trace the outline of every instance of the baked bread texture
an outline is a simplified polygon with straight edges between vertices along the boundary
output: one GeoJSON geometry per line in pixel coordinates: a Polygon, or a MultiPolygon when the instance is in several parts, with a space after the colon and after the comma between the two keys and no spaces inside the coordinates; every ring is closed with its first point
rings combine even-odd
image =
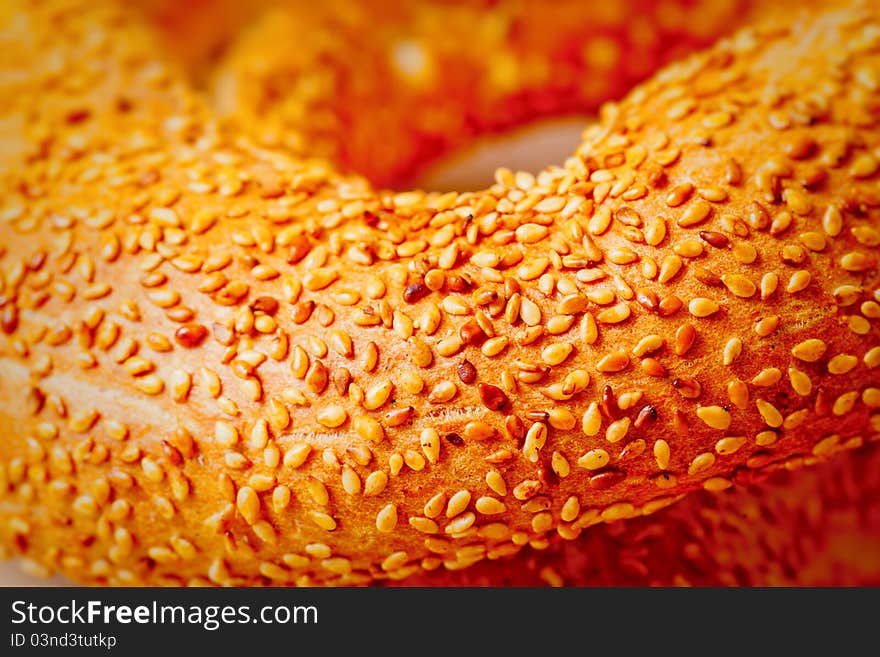
{"type": "Polygon", "coordinates": [[[321,156],[331,160],[339,170],[360,173],[379,186],[410,189],[428,163],[482,136],[497,133],[546,116],[595,115],[603,101],[622,98],[633,86],[664,65],[708,45],[734,28],[776,11],[755,0],[627,0],[605,3],[565,0],[549,3],[538,0],[495,2],[468,0],[453,3],[433,0],[393,3],[370,0],[345,0],[328,3],[306,3],[289,0],[275,3],[231,39],[208,82],[217,112],[259,143],[303,156],[321,156]]]}
{"type": "Polygon", "coordinates": [[[128,10],[113,3],[14,1],[0,9],[4,61],[0,81],[0,541],[8,551],[82,582],[106,584],[362,584],[436,568],[458,569],[558,537],[573,538],[592,525],[650,514],[697,490],[721,491],[762,471],[812,464],[876,439],[880,433],[880,287],[877,258],[880,241],[880,10],[871,3],[797,15],[749,28],[661,71],[618,103],[606,105],[571,158],[536,175],[498,170],[496,185],[474,193],[385,192],[326,163],[253,142],[231,123],[218,121],[128,10]]]}
{"type": "Polygon", "coordinates": [[[761,472],[755,481],[716,494],[703,490],[651,516],[597,526],[573,541],[551,541],[540,550],[523,549],[517,558],[485,560],[466,569],[451,571],[442,568],[418,574],[393,584],[407,586],[876,586],[880,581],[880,482],[878,466],[880,450],[870,447],[849,452],[812,468],[776,471],[765,477],[761,472]]]}

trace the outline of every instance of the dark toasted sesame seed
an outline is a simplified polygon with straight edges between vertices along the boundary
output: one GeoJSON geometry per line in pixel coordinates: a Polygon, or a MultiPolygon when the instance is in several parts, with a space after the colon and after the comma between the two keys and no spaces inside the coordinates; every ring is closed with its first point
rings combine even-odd
{"type": "Polygon", "coordinates": [[[657,189],[663,187],[667,181],[667,177],[665,171],[661,168],[657,166],[653,166],[647,170],[647,181],[650,187],[657,189]]]}
{"type": "Polygon", "coordinates": [[[600,407],[603,414],[610,419],[615,420],[619,417],[620,412],[614,392],[610,385],[604,385],[602,392],[602,397],[600,407]]]}
{"type": "Polygon", "coordinates": [[[301,261],[311,250],[311,245],[308,239],[305,235],[301,234],[293,238],[288,254],[287,261],[290,264],[295,264],[301,261]]]}
{"type": "Polygon", "coordinates": [[[658,308],[658,312],[661,317],[665,317],[673,315],[681,309],[683,305],[681,299],[674,295],[670,295],[661,299],[658,308]]]}
{"type": "Polygon", "coordinates": [[[461,381],[466,384],[471,384],[476,380],[477,374],[475,366],[469,361],[465,359],[460,362],[457,366],[457,372],[461,381]]]}
{"type": "Polygon", "coordinates": [[[413,406],[407,406],[402,408],[390,410],[385,415],[385,420],[388,425],[392,427],[401,426],[410,420],[414,414],[415,410],[413,406]]]}
{"type": "Polygon", "coordinates": [[[612,469],[601,472],[590,477],[590,486],[595,489],[600,490],[608,489],[621,482],[626,479],[626,473],[619,470],[612,469]]]}
{"type": "Polygon", "coordinates": [[[45,263],[47,256],[46,251],[41,250],[34,253],[28,260],[26,264],[27,267],[30,271],[35,272],[39,271],[45,263]]]}
{"type": "Polygon", "coordinates": [[[311,315],[315,307],[315,302],[311,300],[305,300],[294,305],[291,315],[292,320],[297,324],[301,324],[307,321],[311,315]]]}
{"type": "Polygon", "coordinates": [[[471,319],[461,326],[459,330],[459,337],[461,338],[462,342],[468,345],[478,346],[482,344],[488,337],[479,325],[477,321],[473,319],[471,319]]]}
{"type": "Polygon", "coordinates": [[[458,446],[463,446],[464,442],[463,438],[457,433],[448,433],[444,436],[447,441],[453,445],[458,446]]]}
{"type": "Polygon", "coordinates": [[[814,411],[817,416],[822,417],[826,416],[831,412],[832,406],[832,396],[824,387],[820,386],[817,390],[816,397],[814,403],[814,411]]]}
{"type": "Polygon", "coordinates": [[[175,465],[180,465],[183,461],[183,457],[179,449],[166,440],[162,440],[162,448],[164,453],[171,463],[175,465]]]}
{"type": "Polygon", "coordinates": [[[542,466],[537,469],[537,476],[544,486],[549,487],[556,486],[559,482],[559,478],[551,467],[542,466]]]}
{"type": "Polygon", "coordinates": [[[279,302],[274,297],[268,296],[260,296],[251,304],[251,308],[255,311],[259,311],[271,316],[277,312],[279,307],[279,302]]]}
{"type": "Polygon", "coordinates": [[[673,425],[674,429],[678,435],[687,435],[689,423],[686,416],[680,409],[676,409],[673,414],[673,425]]]}
{"type": "Polygon", "coordinates": [[[722,233],[715,231],[701,231],[699,234],[704,241],[714,247],[719,248],[726,248],[729,246],[730,242],[729,238],[722,233]]]}
{"type": "Polygon", "coordinates": [[[451,275],[447,277],[446,283],[449,290],[453,292],[464,292],[471,288],[473,284],[465,275],[451,275]]]}
{"type": "Polygon", "coordinates": [[[16,329],[18,325],[18,311],[16,306],[9,304],[0,311],[0,326],[5,334],[12,334],[16,329]]]}
{"type": "Polygon", "coordinates": [[[715,286],[721,285],[722,280],[721,280],[720,276],[708,269],[699,265],[693,265],[693,271],[695,278],[706,285],[715,286]]]}
{"type": "Polygon", "coordinates": [[[350,372],[347,368],[335,368],[332,373],[332,379],[334,387],[339,395],[343,396],[347,394],[349,386],[352,380],[352,376],[350,372]]]}
{"type": "Polygon", "coordinates": [[[479,389],[479,394],[484,405],[491,410],[501,410],[509,401],[507,396],[501,389],[496,386],[485,384],[480,384],[479,389]]]}
{"type": "Polygon", "coordinates": [[[416,302],[427,295],[430,291],[427,286],[425,286],[423,282],[416,282],[408,284],[403,293],[403,298],[406,303],[412,304],[416,302]]]}
{"type": "Polygon", "coordinates": [[[654,406],[649,404],[642,407],[633,425],[635,429],[640,429],[657,420],[658,416],[658,413],[654,406]]]}
{"type": "Polygon", "coordinates": [[[46,400],[46,395],[39,387],[33,387],[29,390],[27,404],[28,402],[28,409],[31,415],[37,415],[42,409],[46,400]]]}
{"type": "Polygon", "coordinates": [[[682,396],[688,399],[694,399],[700,396],[702,388],[698,381],[692,378],[677,377],[673,379],[672,384],[682,396]]]}
{"type": "Polygon", "coordinates": [[[521,446],[526,434],[524,423],[522,421],[517,415],[509,415],[505,417],[505,429],[510,438],[518,442],[518,446],[521,446]]]}
{"type": "Polygon", "coordinates": [[[186,348],[195,348],[205,339],[208,333],[207,328],[200,324],[189,323],[179,327],[175,332],[175,340],[182,346],[186,348]]]}

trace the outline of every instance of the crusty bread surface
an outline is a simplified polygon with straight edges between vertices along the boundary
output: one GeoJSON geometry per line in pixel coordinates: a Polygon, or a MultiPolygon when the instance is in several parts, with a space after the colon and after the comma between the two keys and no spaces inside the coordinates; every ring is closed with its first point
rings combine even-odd
{"type": "Polygon", "coordinates": [[[721,491],[762,471],[815,463],[876,439],[880,429],[880,283],[877,264],[880,204],[880,9],[869,3],[747,29],[667,68],[603,111],[569,160],[535,175],[499,170],[495,186],[474,193],[378,192],[362,177],[339,174],[327,163],[256,144],[213,116],[172,65],[166,64],[151,34],[115,4],[11,2],[0,11],[4,58],[0,89],[0,540],[8,551],[83,582],[106,584],[360,584],[444,566],[453,570],[559,536],[572,539],[592,525],[652,513],[697,490],[721,491]]]}

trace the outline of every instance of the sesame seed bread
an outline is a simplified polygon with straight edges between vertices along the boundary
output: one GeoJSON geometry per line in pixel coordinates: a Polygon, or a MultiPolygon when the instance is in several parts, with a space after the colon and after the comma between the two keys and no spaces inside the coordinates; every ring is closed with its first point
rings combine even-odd
{"type": "Polygon", "coordinates": [[[877,586],[880,580],[880,450],[873,446],[851,451],[811,468],[792,470],[779,469],[768,476],[761,470],[754,481],[716,494],[703,490],[653,515],[597,526],[573,541],[549,541],[538,550],[524,548],[515,559],[484,560],[463,570],[448,571],[436,559],[437,570],[421,573],[391,584],[401,586],[877,586]]]}
{"type": "Polygon", "coordinates": [[[501,170],[488,190],[459,194],[375,191],[363,178],[341,174],[328,164],[258,145],[212,115],[139,24],[115,4],[15,2],[0,9],[0,38],[9,54],[0,77],[0,298],[0,541],[7,549],[84,582],[115,584],[367,583],[442,563],[453,570],[555,534],[570,539],[592,524],[652,513],[695,491],[724,489],[762,469],[813,463],[871,441],[880,433],[880,283],[878,279],[880,10],[867,4],[750,28],[664,70],[616,104],[607,105],[571,159],[536,175],[501,170]]]}
{"type": "Polygon", "coordinates": [[[573,113],[595,114],[604,100],[618,99],[658,68],[714,41],[720,36],[774,10],[758,0],[628,0],[604,3],[578,0],[497,2],[425,0],[393,3],[370,0],[335,0],[331,4],[283,0],[264,12],[231,39],[210,83],[217,112],[259,143],[301,155],[327,157],[341,170],[357,172],[379,186],[410,189],[426,164],[483,134],[501,132],[528,120],[573,113]]]}

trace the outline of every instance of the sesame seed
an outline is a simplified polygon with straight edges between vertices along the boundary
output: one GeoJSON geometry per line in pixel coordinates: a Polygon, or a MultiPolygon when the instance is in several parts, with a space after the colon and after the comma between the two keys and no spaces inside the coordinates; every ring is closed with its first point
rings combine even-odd
{"type": "Polygon", "coordinates": [[[462,533],[468,530],[474,523],[476,519],[475,513],[467,512],[458,516],[449,523],[444,529],[445,533],[453,535],[462,533]]]}
{"type": "Polygon", "coordinates": [[[732,294],[742,298],[749,298],[754,295],[757,290],[757,286],[745,276],[738,274],[726,274],[721,277],[723,283],[732,294]]]}
{"type": "Polygon", "coordinates": [[[670,455],[670,448],[667,442],[663,439],[659,439],[655,441],[653,448],[653,452],[658,468],[665,470],[668,468],[670,455]]]}
{"type": "Polygon", "coordinates": [[[720,308],[719,303],[707,298],[695,298],[690,301],[688,305],[689,312],[695,317],[702,318],[708,317],[716,313],[720,308]]]}
{"type": "Polygon", "coordinates": [[[255,491],[247,485],[238,490],[236,502],[237,509],[248,524],[254,524],[259,517],[260,505],[259,499],[255,491]]]}
{"type": "Polygon", "coordinates": [[[562,453],[558,451],[554,451],[551,456],[551,466],[554,473],[560,479],[567,477],[570,473],[570,465],[568,461],[562,453]]]}
{"type": "Polygon", "coordinates": [[[730,381],[727,388],[729,397],[731,401],[737,408],[744,409],[748,407],[749,394],[749,390],[747,385],[739,379],[735,379],[730,381]]]}
{"type": "Polygon", "coordinates": [[[697,199],[687,207],[676,223],[681,227],[691,227],[703,223],[710,215],[712,208],[704,199],[697,199]]]}
{"type": "Polygon", "coordinates": [[[539,458],[539,451],[544,447],[548,433],[547,425],[542,422],[534,422],[527,432],[525,438],[523,445],[523,454],[531,463],[536,463],[539,458]]]}
{"type": "Polygon", "coordinates": [[[602,449],[594,449],[587,452],[580,457],[577,462],[578,466],[590,470],[597,470],[606,466],[610,461],[610,457],[607,451],[602,449]]]}
{"type": "Polygon", "coordinates": [[[698,408],[696,412],[698,417],[706,424],[713,429],[724,430],[729,429],[732,419],[728,410],[720,406],[703,406],[698,408]]]}
{"type": "Polygon", "coordinates": [[[403,458],[404,463],[412,470],[417,472],[423,470],[427,464],[425,457],[415,450],[410,449],[405,451],[403,458]]]}
{"type": "Polygon", "coordinates": [[[808,271],[804,270],[799,270],[790,277],[789,282],[786,287],[786,292],[793,294],[804,290],[810,284],[812,277],[808,271]]]}
{"type": "Polygon", "coordinates": [[[859,395],[858,391],[850,391],[839,396],[834,402],[832,409],[832,413],[836,416],[842,416],[847,414],[853,409],[854,405],[857,400],[859,395]]]}
{"type": "Polygon", "coordinates": [[[476,369],[472,363],[466,359],[464,359],[457,365],[456,370],[460,380],[466,384],[470,384],[474,383],[477,377],[477,373],[476,369]]]}
{"type": "Polygon", "coordinates": [[[808,396],[812,390],[812,382],[807,374],[793,367],[788,369],[789,379],[792,387],[797,394],[801,396],[808,396]]]}
{"type": "Polygon", "coordinates": [[[308,515],[314,523],[322,529],[329,532],[334,531],[337,527],[337,521],[331,516],[324,512],[313,511],[308,515]]]}
{"type": "Polygon", "coordinates": [[[597,236],[604,234],[611,225],[612,217],[610,208],[602,204],[596,211],[589,221],[587,227],[589,234],[597,236]]]}
{"type": "Polygon", "coordinates": [[[491,410],[498,411],[504,408],[509,402],[507,395],[501,389],[496,386],[487,384],[479,384],[479,393],[483,404],[491,410]]]}
{"type": "Polygon", "coordinates": [[[697,332],[693,325],[689,324],[684,324],[677,330],[675,338],[675,355],[682,356],[686,355],[693,345],[697,336],[697,332]]]}
{"type": "Polygon", "coordinates": [[[409,524],[418,531],[425,534],[434,534],[438,532],[439,528],[436,522],[426,517],[414,516],[409,518],[409,524]]]}
{"type": "Polygon", "coordinates": [[[451,381],[443,381],[432,388],[428,396],[428,401],[433,404],[443,404],[452,400],[458,392],[456,385],[451,381]]]}
{"type": "Polygon", "coordinates": [[[757,258],[757,249],[751,244],[744,242],[739,242],[734,245],[732,251],[734,256],[737,261],[743,264],[752,264],[757,258]]]}
{"type": "Polygon", "coordinates": [[[701,395],[702,389],[702,385],[695,379],[688,377],[677,377],[672,380],[672,385],[679,393],[683,397],[687,399],[696,399],[701,395]]]}
{"type": "Polygon", "coordinates": [[[688,468],[688,475],[692,476],[711,468],[714,464],[716,459],[714,454],[710,452],[703,452],[694,458],[688,468]]]}
{"type": "Polygon", "coordinates": [[[601,427],[602,420],[598,405],[593,401],[588,407],[583,416],[581,425],[583,433],[588,436],[593,436],[597,435],[601,427]]]}
{"type": "Polygon", "coordinates": [[[848,354],[838,354],[830,359],[827,366],[829,374],[839,375],[846,374],[856,367],[858,363],[858,357],[848,354]]]}
{"type": "Polygon", "coordinates": [[[822,358],[827,349],[827,345],[820,339],[812,338],[799,343],[792,348],[792,355],[798,359],[807,362],[815,362],[822,358]]]}
{"type": "Polygon", "coordinates": [[[329,428],[336,428],[345,423],[348,418],[347,412],[343,406],[334,404],[327,406],[319,411],[316,417],[318,423],[329,428]]]}
{"type": "Polygon", "coordinates": [[[616,324],[625,321],[631,315],[631,309],[627,303],[619,303],[598,313],[596,316],[596,321],[602,324],[616,324]]]}
{"type": "Polygon", "coordinates": [[[619,372],[627,368],[630,363],[630,359],[629,355],[622,351],[617,351],[606,355],[600,359],[596,366],[598,371],[605,373],[612,373],[619,372]]]}
{"type": "Polygon", "coordinates": [[[392,393],[394,386],[390,380],[385,380],[377,383],[365,391],[363,402],[364,408],[368,410],[377,410],[387,403],[392,393]]]}
{"type": "Polygon", "coordinates": [[[777,329],[780,322],[780,317],[775,315],[762,318],[755,324],[755,331],[758,336],[763,337],[769,337],[777,329]]]}
{"type": "Polygon", "coordinates": [[[392,504],[388,504],[381,509],[377,514],[375,523],[377,530],[383,533],[389,533],[393,531],[397,524],[398,518],[398,513],[396,505],[392,504]]]}
{"type": "Polygon", "coordinates": [[[311,446],[305,443],[291,446],[286,452],[283,461],[284,466],[295,469],[301,466],[306,461],[312,450],[311,446]]]}
{"type": "Polygon", "coordinates": [[[651,334],[641,338],[632,351],[633,356],[640,358],[646,355],[651,354],[659,350],[664,346],[665,342],[661,336],[655,334],[651,334]]]}
{"type": "Polygon", "coordinates": [[[571,344],[567,343],[556,343],[547,346],[542,351],[542,359],[547,365],[554,366],[558,365],[565,361],[572,352],[573,349],[571,344]]]}
{"type": "Polygon", "coordinates": [[[630,418],[626,417],[610,423],[606,431],[606,440],[612,443],[616,443],[623,439],[627,434],[629,430],[631,422],[630,418]]]}
{"type": "Polygon", "coordinates": [[[661,378],[665,377],[669,372],[663,364],[655,358],[643,358],[641,364],[643,372],[649,376],[661,378]]]}
{"type": "Polygon", "coordinates": [[[730,243],[729,238],[722,233],[715,231],[701,231],[699,234],[701,238],[707,243],[716,248],[723,249],[728,247],[730,243]]]}
{"type": "Polygon", "coordinates": [[[448,433],[443,437],[451,444],[457,447],[464,445],[464,441],[462,437],[455,433],[448,433]]]}
{"type": "Polygon", "coordinates": [[[756,399],[756,405],[760,414],[768,426],[775,428],[779,427],[783,424],[783,419],[781,414],[775,406],[762,399],[756,399]]]}
{"type": "Polygon", "coordinates": [[[376,470],[369,474],[364,484],[364,496],[373,497],[380,495],[384,491],[388,481],[388,476],[384,471],[376,470]]]}
{"type": "Polygon", "coordinates": [[[447,503],[445,514],[447,518],[453,518],[464,512],[470,504],[471,498],[471,493],[467,490],[461,490],[450,497],[447,503]]]}
{"type": "Polygon", "coordinates": [[[727,366],[731,365],[739,356],[742,352],[743,344],[741,338],[731,338],[726,342],[723,352],[723,364],[727,366]]]}
{"type": "Polygon", "coordinates": [[[636,511],[632,504],[624,502],[617,503],[605,508],[600,514],[602,519],[607,522],[625,519],[632,517],[636,514],[636,511]]]}
{"type": "Polygon", "coordinates": [[[524,244],[531,244],[539,241],[545,238],[549,234],[549,229],[545,226],[538,224],[528,223],[520,226],[516,229],[515,233],[517,241],[524,244]]]}

